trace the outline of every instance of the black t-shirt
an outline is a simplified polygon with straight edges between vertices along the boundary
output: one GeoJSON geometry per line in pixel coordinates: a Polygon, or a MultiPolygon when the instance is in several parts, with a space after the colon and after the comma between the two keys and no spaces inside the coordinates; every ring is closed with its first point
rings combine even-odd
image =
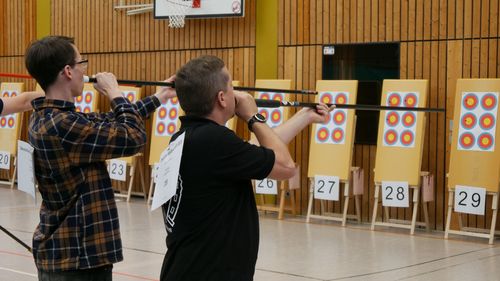
{"type": "Polygon", "coordinates": [[[168,248],[161,271],[161,280],[191,281],[200,280],[253,280],[259,241],[259,228],[258,215],[251,183],[251,179],[263,179],[271,172],[275,160],[274,151],[250,144],[240,139],[230,130],[210,120],[191,116],[181,118],[182,125],[180,131],[174,135],[173,140],[183,132],[186,132],[177,190],[175,196],[162,206],[164,219],[168,234],[166,240],[168,248]]]}

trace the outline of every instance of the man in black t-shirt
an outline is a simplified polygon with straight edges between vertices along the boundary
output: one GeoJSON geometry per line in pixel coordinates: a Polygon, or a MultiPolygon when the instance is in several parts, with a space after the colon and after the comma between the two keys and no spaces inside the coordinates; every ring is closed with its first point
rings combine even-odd
{"type": "Polygon", "coordinates": [[[231,77],[222,60],[212,56],[204,56],[190,61],[179,70],[176,76],[176,90],[180,104],[187,116],[181,117],[181,127],[172,140],[185,133],[184,145],[176,194],[162,207],[167,233],[167,251],[161,271],[161,280],[189,281],[202,280],[252,280],[254,274],[259,242],[259,228],[258,215],[251,183],[251,179],[273,178],[279,180],[288,179],[294,175],[295,165],[289,153],[287,144],[301,130],[312,122],[324,122],[328,120],[329,109],[322,104],[315,109],[306,108],[301,110],[282,126],[272,129],[265,123],[265,118],[258,113],[254,99],[247,93],[233,91],[231,77]],[[224,125],[235,114],[249,124],[250,129],[255,135],[260,146],[243,141],[224,125]]]}

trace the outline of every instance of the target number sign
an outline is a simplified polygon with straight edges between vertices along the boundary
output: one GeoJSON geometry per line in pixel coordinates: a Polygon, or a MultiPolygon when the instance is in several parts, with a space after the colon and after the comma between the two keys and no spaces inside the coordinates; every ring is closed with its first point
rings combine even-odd
{"type": "Polygon", "coordinates": [[[454,208],[456,212],[472,214],[479,215],[485,215],[486,188],[475,187],[456,185],[455,189],[454,208]]]}
{"type": "Polygon", "coordinates": [[[383,198],[382,203],[383,206],[394,207],[409,207],[409,189],[408,182],[404,182],[382,181],[382,194],[383,198]]]}
{"type": "Polygon", "coordinates": [[[127,165],[126,161],[117,159],[113,159],[109,161],[109,165],[108,167],[110,178],[114,180],[122,181],[126,181],[126,173],[127,165]]]}
{"type": "Polygon", "coordinates": [[[333,176],[315,175],[314,180],[314,199],[320,199],[334,201],[339,201],[339,176],[333,176]]]}
{"type": "Polygon", "coordinates": [[[255,189],[257,194],[266,194],[277,195],[278,193],[277,185],[278,185],[276,180],[274,180],[266,178],[267,179],[259,180],[255,180],[255,189]]]}
{"type": "Polygon", "coordinates": [[[10,170],[10,153],[6,151],[0,151],[0,169],[10,170]]]}

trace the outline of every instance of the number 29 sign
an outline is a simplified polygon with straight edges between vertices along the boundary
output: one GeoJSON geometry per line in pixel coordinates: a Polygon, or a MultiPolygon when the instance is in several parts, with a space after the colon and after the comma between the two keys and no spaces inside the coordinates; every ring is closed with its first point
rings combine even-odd
{"type": "Polygon", "coordinates": [[[486,189],[477,187],[463,186],[457,185],[455,189],[454,208],[456,212],[466,213],[470,214],[481,215],[485,214],[486,189]]]}

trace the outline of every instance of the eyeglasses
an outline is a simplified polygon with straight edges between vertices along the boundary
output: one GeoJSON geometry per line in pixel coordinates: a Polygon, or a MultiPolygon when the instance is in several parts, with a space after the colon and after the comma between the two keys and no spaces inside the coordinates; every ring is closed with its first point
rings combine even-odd
{"type": "Polygon", "coordinates": [[[85,67],[87,67],[88,63],[88,59],[83,59],[77,62],[74,63],[76,64],[80,64],[84,66],[85,67]]]}

